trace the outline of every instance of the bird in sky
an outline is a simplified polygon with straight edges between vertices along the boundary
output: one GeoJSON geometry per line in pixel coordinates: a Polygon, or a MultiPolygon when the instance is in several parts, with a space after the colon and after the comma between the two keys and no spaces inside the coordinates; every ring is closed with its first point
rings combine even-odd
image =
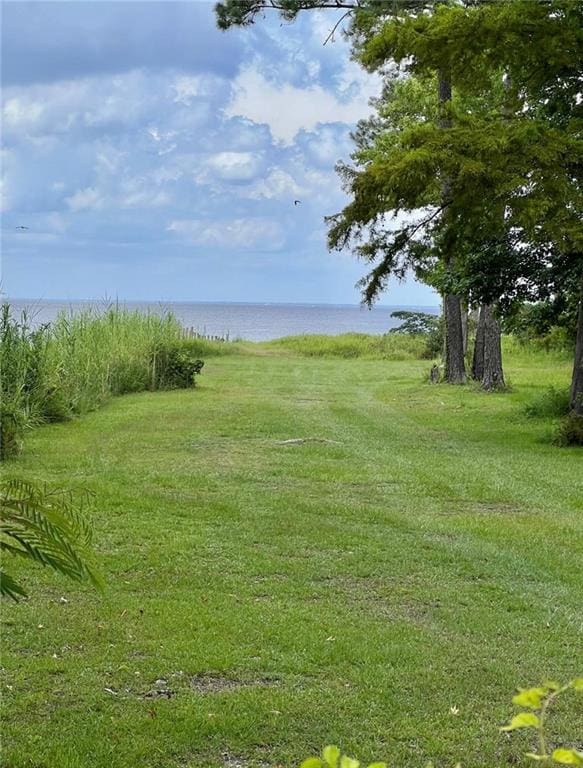
{"type": "Polygon", "coordinates": [[[30,228],[29,227],[21,225],[20,225],[16,227],[16,230],[26,231],[30,228]]]}
{"type": "Polygon", "coordinates": [[[297,205],[302,203],[302,201],[300,200],[294,200],[294,206],[298,206],[297,205]]]}

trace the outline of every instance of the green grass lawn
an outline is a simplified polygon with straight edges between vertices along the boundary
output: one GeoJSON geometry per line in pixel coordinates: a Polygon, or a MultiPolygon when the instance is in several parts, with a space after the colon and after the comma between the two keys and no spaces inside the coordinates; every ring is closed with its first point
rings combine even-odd
{"type": "MultiPolygon", "coordinates": [[[[124,396],[80,420],[38,429],[27,437],[24,454],[4,468],[5,473],[95,492],[95,549],[108,585],[103,595],[39,569],[25,573],[10,563],[32,595],[29,601],[3,604],[3,765],[7,768],[85,768],[292,766],[330,742],[365,760],[389,758],[392,766],[450,765],[462,757],[465,767],[517,765],[528,742],[523,732],[509,738],[496,730],[512,713],[513,690],[551,677],[563,680],[583,671],[583,452],[549,444],[552,422],[522,417],[520,407],[549,385],[567,387],[570,365],[555,358],[513,355],[506,361],[512,392],[486,396],[469,387],[431,386],[422,382],[429,362],[305,358],[268,346],[240,354],[209,359],[197,390],[124,396]]],[[[556,707],[552,735],[582,742],[583,706],[572,697],[556,707]]]]}

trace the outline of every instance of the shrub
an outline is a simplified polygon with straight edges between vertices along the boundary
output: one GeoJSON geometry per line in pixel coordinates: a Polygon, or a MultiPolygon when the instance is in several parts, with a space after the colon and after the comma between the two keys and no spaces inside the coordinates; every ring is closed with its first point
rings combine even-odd
{"type": "Polygon", "coordinates": [[[550,387],[538,395],[529,403],[524,406],[524,414],[530,418],[552,418],[565,416],[569,410],[569,394],[568,390],[564,390],[553,387],[550,387]]]}
{"type": "Polygon", "coordinates": [[[204,364],[191,349],[191,345],[186,341],[157,353],[154,363],[156,371],[156,388],[187,388],[195,385],[195,376],[201,373],[204,364]]]}
{"type": "Polygon", "coordinates": [[[555,443],[560,446],[583,446],[583,416],[571,411],[561,423],[555,437],[555,443]]]}

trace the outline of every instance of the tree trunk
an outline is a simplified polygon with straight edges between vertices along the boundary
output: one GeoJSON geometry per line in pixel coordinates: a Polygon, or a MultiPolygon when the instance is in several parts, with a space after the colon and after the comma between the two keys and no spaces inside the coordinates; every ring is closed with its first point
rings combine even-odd
{"type": "Polygon", "coordinates": [[[495,316],[493,304],[485,304],[480,307],[472,364],[472,378],[480,382],[483,389],[489,391],[505,387],[502,363],[501,340],[501,331],[500,326],[495,316]]]}
{"type": "Polygon", "coordinates": [[[463,350],[464,358],[466,358],[468,350],[468,307],[467,302],[461,302],[461,318],[462,328],[463,350]]]}
{"type": "MultiPolygon", "coordinates": [[[[444,295],[445,343],[445,379],[448,383],[455,384],[465,383],[466,379],[464,352],[464,339],[461,315],[461,302],[459,296],[449,293],[444,295]]],[[[446,108],[451,101],[452,95],[451,83],[448,72],[440,71],[438,81],[438,95],[441,113],[439,120],[439,126],[444,129],[451,127],[451,120],[447,113],[446,108]]],[[[451,188],[450,181],[446,178],[443,183],[442,194],[442,203],[447,204],[451,195],[451,188]]],[[[447,245],[446,251],[443,255],[445,271],[452,271],[454,264],[454,255],[447,252],[447,245]]],[[[447,211],[443,218],[447,221],[447,211]]]]}
{"type": "Polygon", "coordinates": [[[583,416],[583,278],[581,284],[581,289],[579,301],[576,348],[571,388],[570,393],[570,408],[572,412],[578,416],[583,416]]]}
{"type": "Polygon", "coordinates": [[[461,384],[466,382],[465,363],[463,348],[463,333],[461,315],[461,303],[459,297],[453,294],[446,294],[444,301],[445,329],[445,380],[452,384],[461,384]]]}
{"type": "Polygon", "coordinates": [[[483,311],[483,307],[480,307],[478,315],[478,320],[474,345],[471,375],[474,380],[481,381],[483,377],[484,369],[484,329],[485,315],[483,311]]]}
{"type": "Polygon", "coordinates": [[[488,304],[483,306],[482,310],[485,316],[484,323],[484,338],[483,373],[481,379],[481,385],[484,390],[491,391],[505,387],[502,365],[501,334],[500,325],[494,314],[493,306],[488,304]]]}

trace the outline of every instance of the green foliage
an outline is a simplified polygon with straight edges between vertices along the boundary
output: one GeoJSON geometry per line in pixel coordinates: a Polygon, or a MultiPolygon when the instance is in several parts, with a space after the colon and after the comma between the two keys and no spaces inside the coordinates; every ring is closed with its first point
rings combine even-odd
{"type": "Polygon", "coordinates": [[[574,411],[569,413],[561,423],[555,436],[555,443],[560,446],[583,446],[583,415],[576,414],[574,411]]]}
{"type": "MultiPolygon", "coordinates": [[[[307,759],[302,762],[300,768],[360,768],[360,761],[342,754],[339,748],[333,745],[329,745],[323,749],[321,757],[312,757],[307,759]]],[[[368,765],[368,768],[386,768],[386,763],[382,762],[375,762],[368,765]]]]}
{"type": "Polygon", "coordinates": [[[553,387],[549,387],[524,406],[524,414],[530,418],[556,418],[566,416],[569,411],[569,391],[553,387]]]}
{"type": "Polygon", "coordinates": [[[537,733],[537,750],[526,753],[528,757],[542,765],[560,764],[583,766],[583,752],[575,748],[570,748],[563,746],[552,749],[549,744],[547,719],[550,706],[561,696],[570,691],[577,693],[583,692],[583,678],[576,678],[563,685],[553,681],[546,682],[541,686],[528,689],[523,689],[513,697],[513,703],[524,710],[512,717],[511,722],[499,730],[509,732],[520,729],[534,729],[537,733]]]}
{"type": "Polygon", "coordinates": [[[398,327],[390,330],[389,333],[413,335],[419,335],[423,337],[425,341],[425,347],[422,356],[427,359],[432,359],[441,356],[443,350],[445,329],[443,316],[419,312],[399,310],[391,314],[390,316],[405,321],[398,327]]]}
{"type": "MultiPolygon", "coordinates": [[[[538,687],[521,690],[512,700],[514,704],[527,710],[515,715],[507,725],[500,728],[504,733],[524,729],[534,729],[537,733],[537,751],[528,752],[525,756],[541,765],[562,765],[583,766],[583,752],[574,747],[557,747],[552,750],[548,744],[547,719],[549,707],[559,697],[569,691],[583,693],[583,678],[576,678],[563,685],[550,681],[538,687]]],[[[341,754],[339,747],[330,745],[323,749],[321,757],[310,757],[301,763],[300,768],[360,768],[360,761],[341,754]]],[[[387,768],[387,762],[375,762],[368,765],[368,768],[387,768]]],[[[458,763],[456,768],[461,768],[462,763],[458,763]]],[[[426,768],[431,768],[431,762],[426,768]]]]}
{"type": "Polygon", "coordinates": [[[567,351],[571,352],[575,343],[577,320],[578,302],[574,292],[561,291],[557,293],[552,299],[530,303],[522,303],[514,307],[512,312],[503,320],[503,327],[505,332],[514,334],[523,343],[532,343],[546,350],[554,349],[567,351]]]}
{"type": "MultiPolygon", "coordinates": [[[[96,586],[101,586],[101,578],[92,564],[90,552],[91,530],[82,512],[82,508],[69,493],[61,491],[51,491],[34,483],[17,480],[11,480],[0,483],[0,549],[4,566],[6,554],[40,564],[77,581],[89,581],[96,586]]],[[[19,596],[26,596],[26,592],[20,583],[2,570],[0,574],[0,594],[17,600],[19,596]]]]}
{"type": "Polygon", "coordinates": [[[194,386],[195,377],[202,368],[201,354],[217,351],[224,353],[229,345],[213,343],[200,339],[185,339],[180,324],[172,315],[147,315],[113,307],[102,313],[88,311],[74,315],[60,314],[54,322],[36,329],[32,328],[26,313],[18,320],[11,316],[9,305],[4,304],[0,317],[0,366],[2,373],[0,384],[0,460],[19,452],[25,430],[42,422],[61,421],[97,408],[111,396],[152,389],[194,386]]]}
{"type": "Polygon", "coordinates": [[[390,333],[419,334],[429,334],[435,332],[439,326],[439,316],[422,312],[399,310],[391,313],[391,317],[402,320],[403,321],[401,325],[390,330],[390,333]]]}
{"type": "Polygon", "coordinates": [[[340,358],[360,358],[394,360],[401,360],[420,359],[426,356],[426,339],[420,335],[396,334],[372,335],[357,333],[349,333],[335,336],[310,334],[286,337],[270,342],[265,343],[266,348],[283,349],[305,357],[340,358]]]}

